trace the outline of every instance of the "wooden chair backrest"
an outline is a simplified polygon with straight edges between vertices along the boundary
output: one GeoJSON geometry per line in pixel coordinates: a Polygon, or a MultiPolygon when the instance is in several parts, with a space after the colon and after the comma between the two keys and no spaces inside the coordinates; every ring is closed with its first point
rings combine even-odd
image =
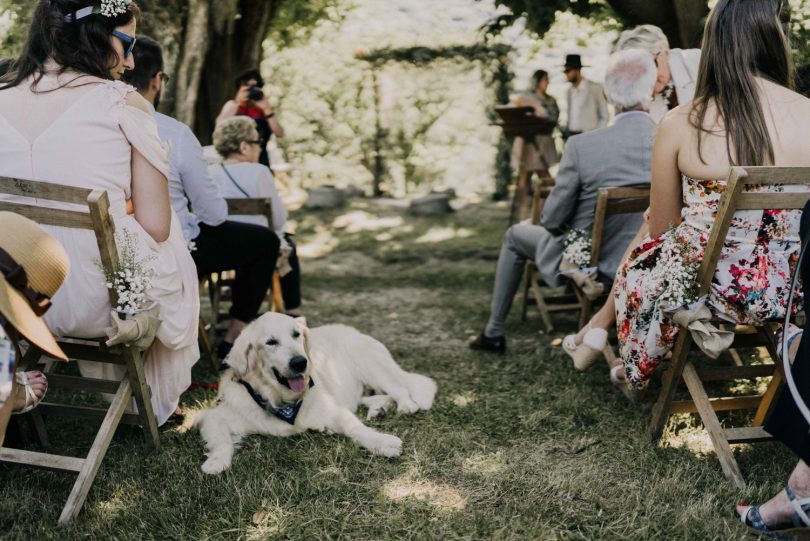
{"type": "Polygon", "coordinates": [[[717,214],[698,273],[699,286],[698,297],[708,293],[721,251],[734,214],[738,210],[761,210],[778,209],[782,210],[803,209],[810,197],[810,167],[789,167],[758,166],[754,167],[731,167],[726,187],[719,202],[717,214]],[[808,192],[746,192],[745,187],[769,185],[796,186],[808,186],[808,192]]]}
{"type": "Polygon", "coordinates": [[[591,267],[598,266],[600,252],[604,230],[605,221],[608,216],[622,214],[632,214],[644,212],[649,206],[650,192],[649,186],[641,187],[608,187],[599,189],[595,208],[591,255],[591,267]]]}
{"type": "Polygon", "coordinates": [[[272,215],[272,199],[268,198],[227,198],[226,202],[228,206],[228,215],[262,215],[266,217],[268,221],[268,225],[271,229],[273,224],[272,215]]]}
{"type": "MultiPolygon", "coordinates": [[[[0,177],[0,193],[38,200],[35,204],[5,201],[0,200],[0,211],[10,211],[26,217],[40,224],[93,231],[95,235],[103,268],[108,272],[113,272],[117,269],[118,255],[115,239],[115,227],[109,212],[109,199],[106,191],[65,186],[46,182],[0,177]],[[38,203],[42,201],[48,201],[88,206],[88,213],[76,211],[50,208],[38,203]]],[[[111,306],[117,306],[117,296],[114,290],[108,290],[111,306]]]]}

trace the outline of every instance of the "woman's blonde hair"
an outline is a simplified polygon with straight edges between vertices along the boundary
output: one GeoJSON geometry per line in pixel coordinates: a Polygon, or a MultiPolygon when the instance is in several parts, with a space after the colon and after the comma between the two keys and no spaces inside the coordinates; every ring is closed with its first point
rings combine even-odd
{"type": "Polygon", "coordinates": [[[654,57],[670,48],[668,40],[663,31],[657,26],[646,24],[622,32],[614,48],[614,52],[629,49],[641,49],[647,51],[654,57]]]}
{"type": "Polygon", "coordinates": [[[223,158],[227,158],[232,154],[240,152],[240,146],[243,141],[255,141],[259,139],[258,130],[257,132],[255,121],[249,117],[243,116],[236,116],[225,120],[218,124],[213,134],[213,141],[215,149],[223,158]]]}

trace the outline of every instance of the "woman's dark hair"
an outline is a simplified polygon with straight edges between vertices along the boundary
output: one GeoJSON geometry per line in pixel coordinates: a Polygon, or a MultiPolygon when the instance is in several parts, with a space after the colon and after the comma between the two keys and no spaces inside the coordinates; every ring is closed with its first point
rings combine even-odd
{"type": "Polygon", "coordinates": [[[110,37],[115,28],[129,24],[132,20],[140,15],[140,10],[134,0],[128,6],[127,11],[112,17],[107,17],[100,14],[93,14],[73,22],[66,22],[65,16],[85,7],[98,5],[99,0],[39,0],[35,9],[25,45],[13,71],[0,80],[0,90],[14,87],[33,75],[35,84],[42,78],[46,61],[51,58],[59,65],[62,71],[71,70],[105,79],[111,79],[110,71],[118,64],[118,54],[111,44],[110,37]]]}
{"type": "Polygon", "coordinates": [[[235,86],[237,90],[244,84],[248,83],[251,79],[252,80],[258,81],[256,86],[260,88],[264,86],[264,82],[258,69],[253,68],[244,71],[237,76],[235,80],[235,86]]]}
{"type": "Polygon", "coordinates": [[[533,86],[532,90],[536,89],[542,79],[548,77],[548,71],[540,69],[535,71],[532,77],[533,86]]]}
{"type": "Polygon", "coordinates": [[[136,47],[133,50],[135,68],[124,73],[123,80],[133,86],[140,91],[144,91],[148,89],[151,79],[158,73],[163,71],[164,65],[162,53],[162,49],[158,42],[150,37],[143,35],[138,35],[136,47]]]}
{"type": "Polygon", "coordinates": [[[793,88],[793,63],[787,28],[789,21],[790,8],[786,0],[719,0],[706,21],[700,63],[691,115],[691,123],[698,131],[698,154],[704,163],[701,147],[702,135],[711,131],[704,125],[707,109],[711,103],[715,105],[726,132],[726,144],[730,164],[755,166],[774,164],[774,150],[762,107],[757,76],[788,88],[793,88]]]}

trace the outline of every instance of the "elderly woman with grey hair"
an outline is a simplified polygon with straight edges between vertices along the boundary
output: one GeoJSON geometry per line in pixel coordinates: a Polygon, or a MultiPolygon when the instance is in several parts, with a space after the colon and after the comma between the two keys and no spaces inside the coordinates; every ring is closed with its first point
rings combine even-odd
{"type": "Polygon", "coordinates": [[[677,106],[691,101],[695,91],[700,54],[700,49],[670,49],[667,37],[659,27],[647,24],[622,32],[613,50],[639,49],[647,51],[652,55],[658,70],[658,76],[654,92],[655,97],[650,109],[650,114],[656,123],[660,122],[666,113],[677,106]]]}
{"type": "Polygon", "coordinates": [[[300,267],[292,237],[285,229],[287,212],[276,189],[275,180],[269,168],[259,162],[261,151],[261,140],[254,121],[250,117],[236,116],[223,121],[217,125],[213,135],[215,149],[223,158],[223,163],[209,165],[209,173],[219,186],[222,196],[227,199],[236,198],[270,198],[272,203],[272,224],[268,223],[266,216],[230,215],[229,220],[266,226],[274,230],[282,241],[282,254],[285,250],[285,242],[290,251],[288,258],[289,269],[287,273],[279,269],[282,296],[287,314],[294,317],[301,316],[300,275],[300,267]]]}

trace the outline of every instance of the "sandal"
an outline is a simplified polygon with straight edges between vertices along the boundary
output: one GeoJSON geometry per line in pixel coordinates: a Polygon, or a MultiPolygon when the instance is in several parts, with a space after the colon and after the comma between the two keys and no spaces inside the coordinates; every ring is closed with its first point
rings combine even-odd
{"type": "Polygon", "coordinates": [[[735,514],[747,528],[757,535],[773,539],[786,540],[810,540],[810,518],[806,515],[810,508],[810,498],[797,499],[790,487],[786,484],[785,491],[795,511],[792,517],[792,526],[782,525],[770,527],[764,522],[759,511],[759,506],[749,507],[742,515],[735,510],[735,514]]]}
{"type": "Polygon", "coordinates": [[[583,340],[580,345],[576,345],[575,340],[575,335],[567,335],[563,340],[562,344],[563,350],[572,358],[575,369],[579,371],[583,371],[590,367],[603,353],[603,351],[607,344],[607,339],[608,333],[604,329],[598,328],[592,328],[590,321],[584,329],[587,329],[583,336],[583,340]]]}
{"type": "Polygon", "coordinates": [[[46,382],[46,386],[41,396],[37,397],[33,389],[28,380],[28,372],[18,372],[14,374],[17,384],[23,387],[25,395],[25,405],[21,410],[12,412],[14,415],[27,413],[39,405],[47,393],[47,379],[46,382]]]}
{"type": "Polygon", "coordinates": [[[633,389],[627,384],[624,365],[622,364],[615,364],[610,370],[610,381],[624,394],[626,398],[632,402],[640,402],[643,398],[646,392],[646,388],[642,389],[633,389]]]}

